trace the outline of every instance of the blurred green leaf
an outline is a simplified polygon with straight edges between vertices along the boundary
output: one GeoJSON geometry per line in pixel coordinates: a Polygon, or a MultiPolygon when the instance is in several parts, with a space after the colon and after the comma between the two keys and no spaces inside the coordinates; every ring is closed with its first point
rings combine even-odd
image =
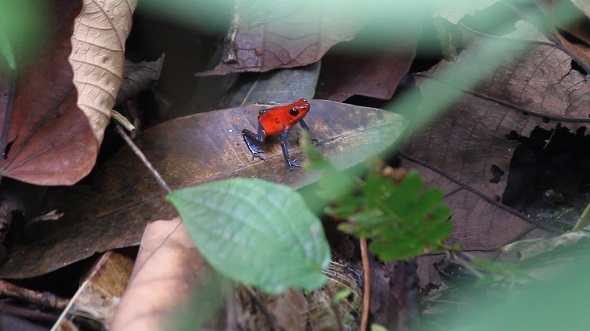
{"type": "Polygon", "coordinates": [[[9,40],[4,32],[0,30],[0,54],[3,59],[8,63],[8,67],[13,70],[16,69],[16,61],[14,53],[11,45],[9,40]]]}
{"type": "Polygon", "coordinates": [[[271,183],[256,179],[234,178],[172,192],[166,199],[173,203],[178,210],[197,248],[216,270],[234,280],[255,286],[266,292],[273,294],[284,292],[287,288],[300,288],[310,290],[321,286],[326,282],[322,270],[327,267],[330,260],[330,252],[321,223],[315,215],[309,211],[300,195],[289,187],[271,183]]]}
{"type": "Polygon", "coordinates": [[[28,0],[22,1],[0,0],[0,72],[8,66],[8,69],[15,70],[19,61],[19,55],[27,57],[33,54],[36,40],[47,20],[47,13],[51,11],[47,7],[47,2],[42,0],[28,0]]]}
{"type": "MultiPolygon", "coordinates": [[[[514,331],[527,330],[588,330],[589,325],[586,314],[587,310],[587,299],[590,294],[590,283],[585,281],[586,276],[590,269],[590,261],[585,253],[581,258],[571,259],[564,263],[557,263],[547,267],[551,269],[542,280],[532,280],[525,285],[511,286],[506,295],[492,295],[487,291],[478,291],[465,296],[465,301],[470,303],[461,307],[456,314],[446,314],[447,323],[440,327],[445,330],[477,331],[498,330],[514,331]]],[[[581,247],[580,254],[587,251],[585,247],[581,247]]],[[[424,330],[432,330],[432,325],[430,325],[424,330]]]]}
{"type": "Polygon", "coordinates": [[[345,300],[352,294],[352,291],[349,289],[347,288],[335,294],[332,300],[332,303],[335,304],[339,303],[340,301],[345,300]]]}
{"type": "Polygon", "coordinates": [[[532,280],[531,276],[523,270],[509,263],[493,262],[483,259],[472,259],[471,263],[486,273],[487,276],[478,280],[478,285],[484,285],[494,283],[500,281],[512,283],[527,280],[532,280]]]}
{"type": "Polygon", "coordinates": [[[386,328],[378,324],[371,324],[371,331],[389,331],[386,328]]]}

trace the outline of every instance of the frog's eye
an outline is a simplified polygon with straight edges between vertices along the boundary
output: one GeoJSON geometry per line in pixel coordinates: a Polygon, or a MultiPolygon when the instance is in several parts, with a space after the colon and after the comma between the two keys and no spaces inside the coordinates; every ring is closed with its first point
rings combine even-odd
{"type": "Polygon", "coordinates": [[[296,108],[292,108],[290,111],[290,115],[293,116],[297,116],[299,114],[299,110],[296,108]]]}

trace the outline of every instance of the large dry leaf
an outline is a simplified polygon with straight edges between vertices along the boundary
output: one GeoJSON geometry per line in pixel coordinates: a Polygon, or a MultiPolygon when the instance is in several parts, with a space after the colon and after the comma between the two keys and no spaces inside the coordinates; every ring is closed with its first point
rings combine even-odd
{"type": "MultiPolygon", "coordinates": [[[[167,219],[177,215],[172,207],[163,200],[164,193],[147,170],[129,150],[125,149],[110,161],[105,167],[96,194],[81,198],[80,192],[69,191],[56,202],[57,208],[65,214],[49,235],[38,241],[23,244],[12,251],[6,263],[0,267],[0,276],[11,278],[38,275],[87,257],[98,251],[137,244],[148,221],[159,218],[167,219]]],[[[286,184],[299,188],[317,179],[317,173],[307,173],[300,169],[289,171],[283,159],[277,139],[270,139],[266,156],[268,163],[258,160],[253,161],[250,153],[243,143],[241,132],[242,128],[255,129],[258,110],[265,108],[256,104],[242,107],[211,112],[177,119],[164,123],[145,132],[138,143],[148,158],[173,189],[195,185],[217,179],[232,177],[254,177],[286,184]]],[[[324,155],[344,168],[357,164],[366,157],[383,149],[394,142],[401,135],[406,123],[400,116],[377,109],[352,106],[326,101],[311,100],[311,111],[306,117],[312,136],[319,140],[318,147],[324,155]]],[[[292,157],[301,157],[300,150],[295,146],[298,135],[295,128],[290,136],[289,144],[292,157]]]]}
{"type": "MultiPolygon", "coordinates": [[[[527,137],[536,126],[552,129],[556,123],[544,123],[549,119],[576,127],[578,123],[589,122],[590,106],[590,85],[582,74],[571,67],[571,57],[554,47],[545,45],[523,45],[517,53],[501,53],[506,48],[503,41],[488,40],[483,43],[496,43],[497,53],[481,52],[478,44],[461,53],[455,62],[442,61],[428,72],[429,77],[449,69],[463,77],[483,72],[486,78],[475,91],[463,86],[467,93],[441,116],[419,131],[408,146],[407,152],[414,157],[448,173],[455,178],[479,190],[491,198],[502,196],[507,176],[503,176],[497,184],[488,180],[493,177],[491,167],[495,166],[507,173],[512,154],[519,142],[505,137],[513,131],[527,137]],[[505,65],[498,69],[488,66],[492,57],[505,58],[505,65]]],[[[437,83],[426,77],[431,86],[422,93],[432,96],[450,89],[461,88],[461,82],[437,83]]],[[[430,109],[437,102],[435,98],[426,98],[423,106],[430,109]]]]}
{"type": "MultiPolygon", "coordinates": [[[[492,258],[498,257],[497,248],[523,236],[547,236],[546,231],[555,231],[551,226],[540,223],[499,203],[506,187],[511,159],[519,141],[507,139],[512,132],[527,138],[536,126],[553,129],[558,121],[572,127],[588,121],[590,105],[589,84],[581,73],[572,69],[571,58],[557,48],[544,44],[523,44],[513,52],[507,52],[506,41],[498,40],[480,40],[461,53],[454,62],[442,61],[427,73],[431,77],[444,72],[451,72],[456,77],[472,77],[483,73],[485,78],[475,89],[463,85],[461,80],[443,82],[427,78],[421,78],[419,83],[424,94],[423,109],[431,109],[437,106],[437,96],[456,93],[458,88],[466,92],[444,113],[419,130],[406,147],[408,158],[427,167],[431,182],[437,184],[451,180],[455,186],[445,190],[449,193],[447,201],[454,210],[453,221],[455,228],[451,239],[452,243],[462,243],[465,249],[478,251],[480,255],[492,258]],[[501,67],[496,68],[491,65],[497,57],[505,60],[501,67]],[[493,169],[504,171],[505,175],[497,177],[493,169]],[[482,45],[486,45],[484,53],[482,45]]],[[[422,276],[436,277],[436,273],[431,267],[435,257],[422,258],[422,276]]]]}
{"type": "Polygon", "coordinates": [[[271,0],[273,1],[241,0],[234,18],[234,26],[230,27],[221,63],[214,69],[197,75],[226,74],[232,72],[263,72],[278,68],[289,68],[307,65],[318,61],[330,47],[340,42],[351,40],[362,26],[366,24],[378,2],[374,0],[366,2],[330,0],[312,1],[303,0],[293,1],[271,0]]]}
{"type": "Polygon", "coordinates": [[[46,31],[44,42],[31,58],[20,67],[16,75],[16,84],[11,86],[10,82],[14,77],[0,77],[0,88],[4,93],[0,94],[0,138],[0,152],[7,153],[0,161],[0,175],[39,185],[68,185],[76,182],[89,173],[95,161],[98,147],[84,114],[76,106],[77,95],[72,83],[72,71],[67,61],[71,48],[69,43],[74,19],[81,8],[68,1],[55,1],[51,7],[52,12],[48,13],[53,22],[46,31]],[[11,106],[9,101],[13,98],[14,102],[11,106]]]}
{"type": "Polygon", "coordinates": [[[104,131],[110,120],[110,112],[115,103],[116,98],[123,76],[125,42],[131,28],[133,12],[137,4],[137,0],[108,0],[102,1],[84,0],[82,10],[76,19],[74,32],[71,38],[72,44],[72,51],[69,60],[74,70],[74,76],[73,80],[79,95],[77,104],[87,116],[99,145],[102,142],[104,131]]]}

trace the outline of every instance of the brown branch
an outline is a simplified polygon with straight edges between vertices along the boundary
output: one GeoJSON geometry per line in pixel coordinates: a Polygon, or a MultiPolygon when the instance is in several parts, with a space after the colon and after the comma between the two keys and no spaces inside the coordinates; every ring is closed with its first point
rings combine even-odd
{"type": "Polygon", "coordinates": [[[59,317],[59,315],[41,311],[37,309],[28,308],[9,305],[0,301],[0,313],[4,313],[10,315],[26,319],[31,321],[46,322],[54,323],[59,317]]]}
{"type": "Polygon", "coordinates": [[[361,318],[360,331],[368,331],[368,323],[370,308],[371,279],[370,272],[370,264],[367,243],[367,238],[360,238],[360,247],[362,260],[363,272],[363,280],[364,284],[363,289],[363,306],[361,318]]]}
{"type": "Polygon", "coordinates": [[[38,292],[15,285],[0,279],[0,295],[4,295],[8,296],[22,300],[26,302],[33,303],[45,307],[57,309],[64,309],[67,305],[69,301],[68,299],[61,298],[51,293],[47,292],[38,292]]]}

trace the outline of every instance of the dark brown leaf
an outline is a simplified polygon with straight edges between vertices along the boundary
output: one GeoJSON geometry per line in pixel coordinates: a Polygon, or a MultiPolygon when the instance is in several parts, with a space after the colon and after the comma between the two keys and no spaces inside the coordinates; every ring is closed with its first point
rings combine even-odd
{"type": "MultiPolygon", "coordinates": [[[[451,220],[454,230],[447,244],[452,245],[460,244],[465,251],[477,257],[492,259],[496,259],[500,256],[499,247],[524,237],[545,237],[555,231],[551,227],[544,225],[516,212],[494,200],[487,197],[482,193],[465,184],[443,175],[439,169],[424,166],[404,156],[402,163],[404,167],[413,168],[419,170],[429,185],[435,185],[441,188],[446,194],[445,202],[451,206],[453,211],[451,220]]],[[[428,282],[437,283],[440,279],[438,272],[434,269],[433,264],[443,259],[444,255],[437,256],[431,255],[418,258],[420,284],[423,288],[428,282]]]]}
{"type": "Polygon", "coordinates": [[[372,0],[366,2],[329,0],[317,1],[300,0],[296,1],[287,1],[277,0],[269,1],[247,0],[241,2],[236,14],[237,23],[229,29],[235,28],[235,33],[229,32],[221,63],[213,70],[197,74],[198,76],[226,74],[232,72],[263,72],[278,68],[289,68],[307,65],[319,61],[328,49],[337,43],[352,39],[358,31],[369,19],[372,0]]]}
{"type": "Polygon", "coordinates": [[[411,6],[397,6],[394,10],[391,5],[380,9],[369,25],[352,41],[333,48],[322,60],[322,67],[316,97],[335,101],[343,101],[354,95],[359,95],[382,99],[390,99],[402,79],[408,71],[414,59],[417,45],[422,30],[423,12],[411,6]]]}
{"type": "MultiPolygon", "coordinates": [[[[76,105],[77,94],[72,83],[72,69],[66,60],[71,50],[70,39],[74,19],[80,10],[80,4],[67,1],[56,1],[53,7],[53,24],[47,32],[46,41],[33,58],[28,61],[18,71],[16,89],[0,95],[0,152],[4,154],[9,147],[7,155],[0,159],[0,175],[39,185],[67,185],[75,183],[87,174],[94,164],[98,148],[98,144],[92,133],[87,119],[76,105]],[[14,96],[14,105],[10,107],[8,100],[14,96]]],[[[9,86],[12,77],[0,77],[0,86],[9,86]]],[[[6,92],[10,89],[0,88],[6,92]]]]}
{"type": "Polygon", "coordinates": [[[391,98],[401,80],[407,72],[414,58],[414,53],[405,55],[394,54],[384,55],[374,58],[359,56],[360,57],[344,56],[327,56],[322,61],[322,71],[316,94],[317,98],[332,100],[341,102],[354,95],[359,95],[381,99],[385,100],[391,98]]]}
{"type": "MultiPolygon", "coordinates": [[[[135,155],[125,148],[105,166],[96,195],[81,196],[79,192],[69,191],[58,199],[56,207],[65,214],[53,230],[41,240],[22,245],[11,252],[7,263],[0,267],[0,275],[4,277],[28,277],[44,273],[87,257],[98,251],[138,244],[146,224],[151,220],[172,218],[176,214],[172,206],[163,200],[165,194],[135,155]]],[[[138,142],[143,151],[173,189],[196,185],[212,180],[231,177],[253,177],[277,182],[299,188],[317,179],[317,173],[307,173],[300,169],[289,171],[283,159],[277,139],[270,139],[266,156],[269,162],[253,161],[250,153],[244,144],[240,133],[243,128],[254,129],[258,112],[263,106],[250,105],[241,107],[194,115],[169,121],[146,131],[138,142]]],[[[380,110],[330,102],[311,100],[311,111],[306,117],[312,136],[319,140],[318,147],[326,157],[342,167],[350,167],[391,144],[401,135],[406,123],[400,116],[380,110]]],[[[290,151],[293,157],[301,157],[300,150],[296,147],[297,133],[295,128],[289,138],[290,151]]]]}
{"type": "Polygon", "coordinates": [[[119,104],[133,97],[153,84],[159,79],[161,70],[165,56],[163,55],[155,61],[134,63],[127,61],[125,67],[124,74],[124,78],[121,84],[116,100],[116,104],[119,104]]]}

